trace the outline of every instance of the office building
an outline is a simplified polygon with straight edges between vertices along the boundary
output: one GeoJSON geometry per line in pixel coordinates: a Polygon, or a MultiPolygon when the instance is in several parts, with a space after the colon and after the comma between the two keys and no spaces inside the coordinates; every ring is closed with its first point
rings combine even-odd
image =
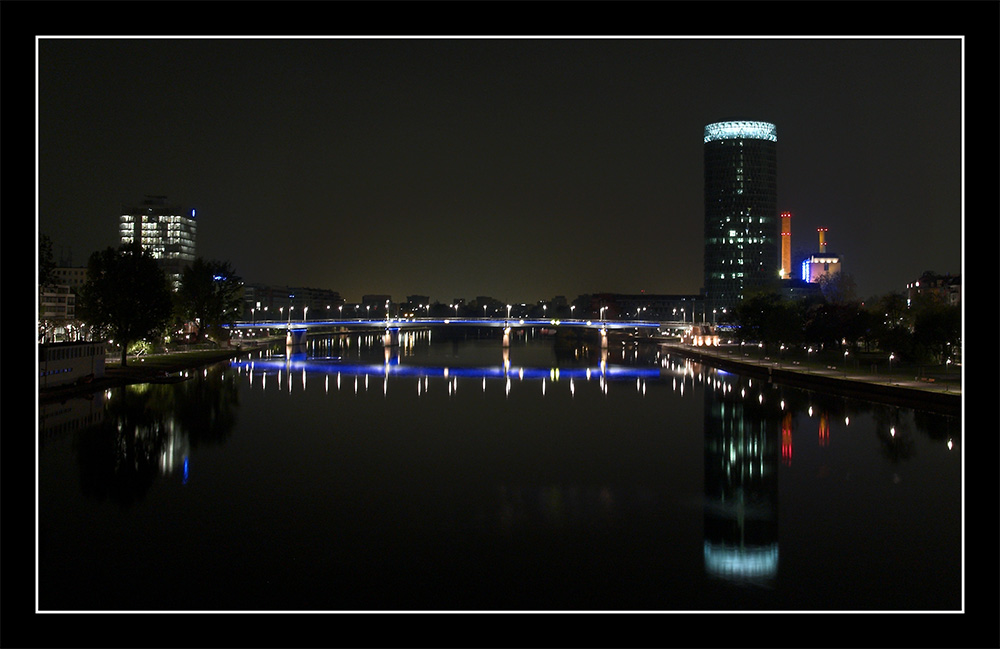
{"type": "Polygon", "coordinates": [[[184,209],[178,206],[169,204],[165,196],[146,196],[140,205],[122,207],[119,227],[122,245],[127,245],[138,241],[144,250],[148,251],[166,274],[174,291],[179,287],[184,268],[195,259],[196,225],[196,214],[194,209],[184,209]]]}
{"type": "Polygon", "coordinates": [[[704,257],[704,291],[711,309],[734,307],[749,291],[771,287],[779,281],[779,221],[777,207],[776,149],[777,139],[775,124],[759,121],[724,121],[707,125],[704,130],[704,188],[705,210],[704,257]]]}

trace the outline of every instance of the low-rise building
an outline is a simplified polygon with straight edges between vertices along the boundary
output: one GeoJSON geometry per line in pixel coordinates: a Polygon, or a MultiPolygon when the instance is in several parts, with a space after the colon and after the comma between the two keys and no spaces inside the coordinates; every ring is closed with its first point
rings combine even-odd
{"type": "Polygon", "coordinates": [[[96,342],[73,342],[42,344],[38,346],[39,388],[70,384],[83,380],[102,378],[105,373],[105,360],[106,350],[104,341],[96,342]]]}
{"type": "Polygon", "coordinates": [[[961,276],[948,274],[941,275],[930,271],[925,271],[918,280],[908,283],[906,287],[908,304],[912,304],[913,300],[922,295],[934,295],[949,305],[956,306],[961,305],[961,276]]]}

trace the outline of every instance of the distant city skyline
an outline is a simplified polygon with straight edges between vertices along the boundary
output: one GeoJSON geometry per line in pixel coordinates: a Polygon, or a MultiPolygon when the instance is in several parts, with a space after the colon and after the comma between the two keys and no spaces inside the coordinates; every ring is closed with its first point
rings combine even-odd
{"type": "Polygon", "coordinates": [[[117,245],[118,207],[154,193],[198,211],[197,256],[226,261],[248,282],[332,289],[351,302],[368,293],[390,294],[395,301],[419,293],[441,302],[485,294],[504,301],[528,302],[600,292],[696,295],[703,288],[704,216],[702,134],[706,124],[727,119],[762,119],[777,125],[778,210],[792,212],[792,250],[815,252],[817,227],[828,227],[827,242],[857,284],[859,298],[900,290],[926,270],[960,275],[962,268],[962,38],[834,39],[519,39],[159,39],[38,39],[38,233],[50,236],[57,262],[67,250],[79,266],[96,250],[117,245]]]}

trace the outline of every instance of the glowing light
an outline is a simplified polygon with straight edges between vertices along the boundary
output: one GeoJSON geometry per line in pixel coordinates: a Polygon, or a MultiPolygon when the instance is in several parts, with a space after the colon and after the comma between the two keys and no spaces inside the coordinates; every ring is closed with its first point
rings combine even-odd
{"type": "Polygon", "coordinates": [[[706,125],[704,132],[704,143],[718,140],[735,139],[757,139],[777,142],[775,125],[767,122],[759,121],[727,121],[706,125]]]}

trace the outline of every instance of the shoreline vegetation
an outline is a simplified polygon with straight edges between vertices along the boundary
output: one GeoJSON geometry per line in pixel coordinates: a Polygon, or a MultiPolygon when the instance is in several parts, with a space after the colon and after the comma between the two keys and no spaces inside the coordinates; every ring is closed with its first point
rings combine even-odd
{"type": "MultiPolygon", "coordinates": [[[[962,375],[961,368],[939,369],[901,365],[890,369],[859,360],[833,365],[822,359],[800,359],[791,354],[776,358],[732,345],[716,347],[694,347],[667,340],[652,338],[647,342],[658,344],[666,353],[674,353],[717,367],[797,387],[820,390],[850,397],[894,403],[956,414],[961,411],[962,375]]],[[[278,338],[269,338],[247,345],[205,350],[194,350],[130,357],[125,368],[114,362],[107,363],[104,377],[85,383],[38,389],[39,404],[53,403],[84,396],[102,390],[131,384],[177,382],[187,379],[180,373],[246,355],[274,343],[278,338]]]]}

